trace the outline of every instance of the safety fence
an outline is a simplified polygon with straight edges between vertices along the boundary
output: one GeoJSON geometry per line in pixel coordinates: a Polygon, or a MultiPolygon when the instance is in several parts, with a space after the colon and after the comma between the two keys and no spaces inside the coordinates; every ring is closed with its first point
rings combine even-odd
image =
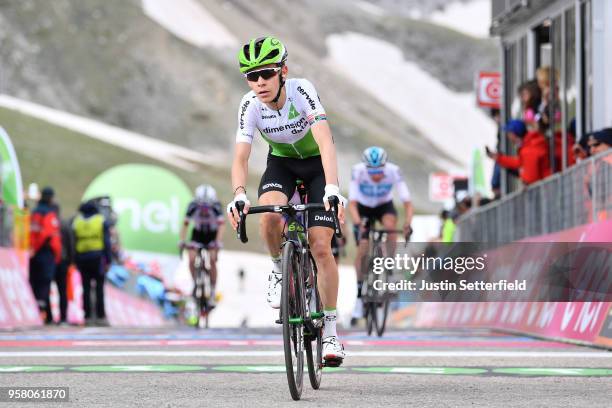
{"type": "Polygon", "coordinates": [[[564,172],[556,174],[533,185],[524,188],[488,205],[473,209],[458,220],[457,226],[458,242],[486,242],[492,247],[526,238],[553,233],[578,226],[612,219],[612,151],[607,151],[575,165],[564,172]]]}

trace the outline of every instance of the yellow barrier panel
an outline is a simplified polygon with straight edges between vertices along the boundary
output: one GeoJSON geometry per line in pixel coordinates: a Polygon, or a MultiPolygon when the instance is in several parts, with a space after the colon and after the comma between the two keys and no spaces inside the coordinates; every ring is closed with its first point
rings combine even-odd
{"type": "Polygon", "coordinates": [[[15,249],[24,250],[24,251],[29,249],[30,225],[30,215],[29,210],[25,209],[15,209],[13,210],[14,216],[13,241],[15,249]]]}

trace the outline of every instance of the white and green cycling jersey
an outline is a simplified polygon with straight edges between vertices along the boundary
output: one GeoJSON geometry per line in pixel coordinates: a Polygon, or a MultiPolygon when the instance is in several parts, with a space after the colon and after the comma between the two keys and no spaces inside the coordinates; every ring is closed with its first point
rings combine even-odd
{"type": "Polygon", "coordinates": [[[311,126],[318,121],[326,119],[325,111],[312,84],[307,79],[288,79],[285,84],[287,98],[280,112],[269,108],[257,98],[256,94],[252,91],[246,94],[241,101],[238,116],[238,127],[236,137],[236,143],[252,143],[256,129],[271,147],[271,154],[278,157],[305,158],[320,155],[319,149],[311,131],[311,126]]]}

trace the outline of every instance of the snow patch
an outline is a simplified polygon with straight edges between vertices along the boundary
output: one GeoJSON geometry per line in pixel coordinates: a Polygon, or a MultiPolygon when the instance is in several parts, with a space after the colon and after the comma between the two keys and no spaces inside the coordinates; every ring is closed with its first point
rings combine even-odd
{"type": "Polygon", "coordinates": [[[194,0],[142,0],[142,7],[145,14],[154,21],[179,38],[197,47],[236,47],[238,43],[237,39],[202,6],[194,0]]]}
{"type": "Polygon", "coordinates": [[[61,111],[6,95],[0,94],[0,106],[9,109],[34,117],[79,133],[84,135],[143,155],[188,171],[196,171],[200,168],[199,164],[206,165],[214,164],[225,165],[223,158],[211,155],[207,155],[173,144],[87,118],[61,111]]]}
{"type": "Polygon", "coordinates": [[[441,10],[433,12],[428,18],[432,22],[478,38],[489,38],[489,30],[491,23],[491,0],[473,0],[468,2],[455,2],[448,5],[441,10]]]}
{"type": "Polygon", "coordinates": [[[482,149],[484,145],[494,145],[496,137],[495,124],[483,111],[476,107],[474,93],[455,93],[416,64],[405,60],[400,49],[390,43],[361,34],[349,33],[329,35],[326,42],[329,55],[326,64],[351,80],[378,101],[411,123],[438,148],[464,165],[458,169],[447,169],[466,173],[474,149],[482,149]],[[363,55],[375,56],[375,58],[362,58],[363,55]]]}
{"type": "Polygon", "coordinates": [[[382,8],[376,5],[367,2],[363,0],[359,0],[354,4],[363,11],[365,12],[373,15],[379,17],[385,16],[387,14],[385,10],[382,8]]]}

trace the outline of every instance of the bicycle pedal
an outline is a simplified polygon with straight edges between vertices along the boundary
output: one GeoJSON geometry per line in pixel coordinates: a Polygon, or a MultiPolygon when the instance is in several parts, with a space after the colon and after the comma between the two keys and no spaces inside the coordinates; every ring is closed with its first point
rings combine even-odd
{"type": "Polygon", "coordinates": [[[275,323],[281,325],[282,325],[282,321],[279,317],[279,319],[275,320],[275,323]]]}

